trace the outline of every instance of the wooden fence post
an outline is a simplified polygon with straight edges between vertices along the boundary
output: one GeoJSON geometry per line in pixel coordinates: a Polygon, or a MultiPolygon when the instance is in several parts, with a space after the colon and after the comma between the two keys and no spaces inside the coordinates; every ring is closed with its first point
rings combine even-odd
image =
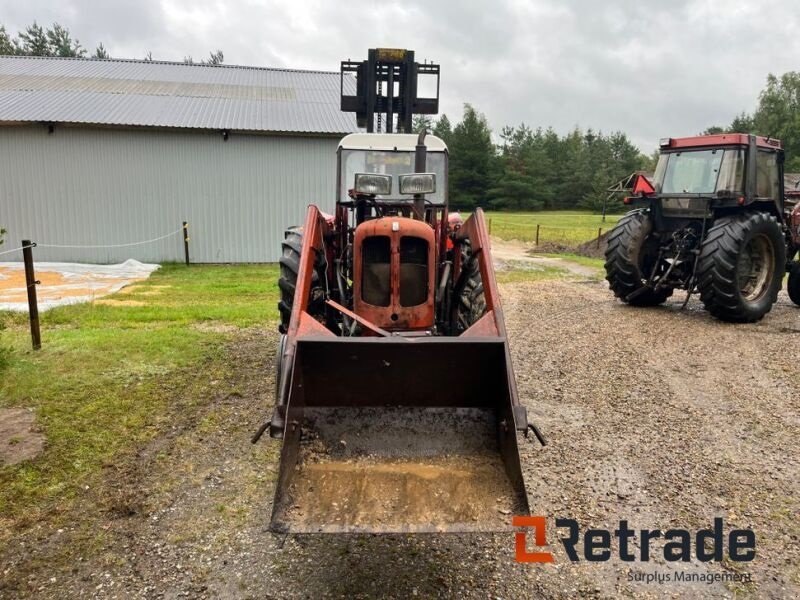
{"type": "Polygon", "coordinates": [[[602,227],[599,227],[598,229],[597,242],[597,248],[600,248],[601,240],[600,240],[602,233],[602,227]]]}
{"type": "Polygon", "coordinates": [[[184,248],[185,256],[185,261],[186,267],[190,265],[189,245],[188,222],[184,221],[182,225],[183,225],[184,248]]]}
{"type": "Polygon", "coordinates": [[[539,243],[540,225],[541,224],[537,224],[536,228],[535,243],[538,247],[539,243]]]}
{"type": "Polygon", "coordinates": [[[37,350],[41,348],[41,342],[37,299],[36,286],[39,282],[35,278],[32,250],[33,245],[30,240],[22,240],[23,254],[29,311],[29,315],[32,345],[33,349],[37,350]]]}

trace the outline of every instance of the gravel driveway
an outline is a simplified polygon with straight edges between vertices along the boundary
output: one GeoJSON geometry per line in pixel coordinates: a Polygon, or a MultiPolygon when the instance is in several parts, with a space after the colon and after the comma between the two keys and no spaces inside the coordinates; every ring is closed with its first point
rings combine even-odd
{"type": "Polygon", "coordinates": [[[783,294],[774,310],[758,325],[728,325],[712,320],[694,300],[684,312],[678,299],[658,309],[633,309],[616,302],[602,284],[594,282],[544,281],[502,287],[520,395],[550,442],[545,448],[523,441],[523,457],[533,514],[574,518],[582,525],[613,529],[621,518],[637,528],[707,528],[717,515],[725,518],[726,528],[751,527],[757,535],[757,558],[736,568],[752,576],[752,584],[648,583],[629,582],[629,573],[726,573],[732,564],[680,563],[569,562],[560,544],[552,544],[556,564],[515,564],[513,535],[324,536],[277,538],[266,532],[276,474],[278,442],[266,440],[254,447],[248,443],[272,394],[271,364],[277,337],[272,331],[248,330],[230,347],[232,370],[227,380],[215,383],[211,401],[196,414],[176,416],[175,429],[108,471],[102,494],[89,495],[76,526],[59,531],[35,530],[1,552],[0,596],[307,598],[334,597],[468,597],[472,598],[725,596],[794,597],[800,596],[800,472],[797,442],[800,431],[800,312],[783,294]]]}

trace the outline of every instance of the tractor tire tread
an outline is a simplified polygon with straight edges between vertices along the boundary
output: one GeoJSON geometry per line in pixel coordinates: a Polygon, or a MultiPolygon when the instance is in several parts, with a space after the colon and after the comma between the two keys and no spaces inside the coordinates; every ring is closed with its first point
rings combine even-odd
{"type": "Polygon", "coordinates": [[[767,213],[759,212],[748,212],[717,219],[703,242],[697,269],[697,285],[702,303],[713,316],[721,320],[731,322],[756,322],[769,312],[776,301],[782,278],[778,275],[785,263],[785,247],[783,243],[773,245],[775,264],[773,279],[765,293],[766,301],[757,303],[756,307],[742,299],[738,281],[737,269],[739,254],[754,231],[760,231],[766,234],[772,234],[772,241],[780,240],[783,235],[776,219],[767,213]]]}

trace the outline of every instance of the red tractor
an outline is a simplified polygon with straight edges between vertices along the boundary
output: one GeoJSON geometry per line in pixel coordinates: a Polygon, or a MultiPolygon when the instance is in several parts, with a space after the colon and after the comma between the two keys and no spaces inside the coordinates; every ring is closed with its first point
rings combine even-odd
{"type": "Polygon", "coordinates": [[[408,132],[413,112],[435,113],[439,98],[416,98],[417,74],[438,74],[438,65],[414,63],[412,51],[371,50],[369,61],[342,64],[343,73],[356,71],[358,95],[342,97],[343,110],[354,110],[367,133],[347,135],[339,145],[335,214],[327,215],[310,205],[304,225],[287,229],[280,261],[281,318],[276,403],[271,421],[261,429],[284,440],[271,526],[275,532],[391,532],[509,530],[512,515],[529,513],[516,436],[532,428],[518,399],[483,213],[479,209],[465,222],[448,210],[448,149],[442,140],[428,134],[392,133],[396,114],[398,129],[408,132]],[[388,133],[372,133],[376,114],[382,114],[388,133]]]}
{"type": "Polygon", "coordinates": [[[624,202],[638,208],[623,217],[609,235],[605,267],[610,288],[618,298],[633,306],[651,306],[663,303],[678,289],[698,294],[706,309],[715,317],[729,322],[752,322],[760,320],[775,304],[787,266],[787,246],[793,254],[784,206],[783,171],[784,153],[779,140],[742,134],[723,134],[663,140],[653,183],[638,175],[632,195],[624,202]]]}

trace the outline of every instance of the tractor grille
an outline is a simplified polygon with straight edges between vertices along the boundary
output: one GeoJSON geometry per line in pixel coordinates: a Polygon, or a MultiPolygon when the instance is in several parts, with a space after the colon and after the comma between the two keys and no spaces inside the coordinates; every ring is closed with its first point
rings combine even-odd
{"type": "Polygon", "coordinates": [[[362,262],[363,266],[362,277],[362,297],[365,302],[374,306],[389,306],[391,298],[391,239],[386,236],[378,236],[365,239],[362,245],[362,262]]]}
{"type": "Polygon", "coordinates": [[[426,302],[428,295],[428,258],[429,248],[426,240],[415,237],[403,236],[400,241],[400,304],[405,307],[421,305],[426,302]]]}

